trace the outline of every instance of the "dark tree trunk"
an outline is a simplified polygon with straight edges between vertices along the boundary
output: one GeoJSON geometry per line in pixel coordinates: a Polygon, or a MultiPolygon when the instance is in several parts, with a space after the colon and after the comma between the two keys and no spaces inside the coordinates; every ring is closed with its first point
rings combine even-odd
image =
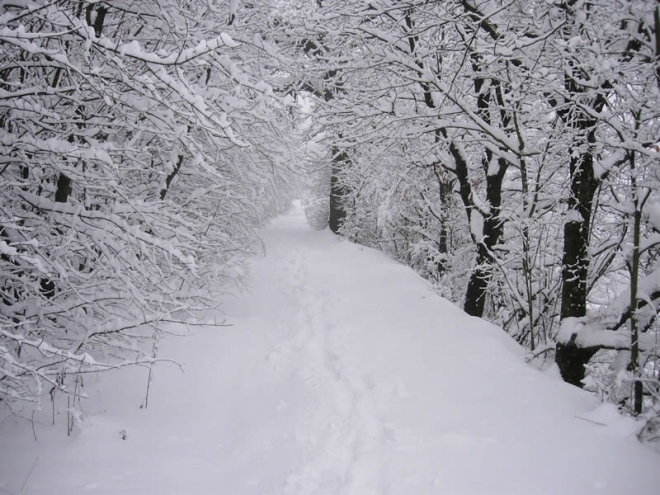
{"type": "Polygon", "coordinates": [[[330,186],[330,201],[329,224],[330,229],[336,234],[338,234],[344,222],[346,215],[344,203],[344,197],[346,192],[339,176],[340,172],[348,165],[348,157],[346,152],[334,148],[333,153],[331,169],[330,186]]]}
{"type": "Polygon", "coordinates": [[[587,281],[588,277],[589,259],[588,252],[590,225],[594,195],[598,186],[598,180],[594,177],[593,166],[593,155],[588,152],[581,156],[571,158],[570,165],[571,182],[568,202],[569,218],[564,227],[564,245],[562,267],[562,277],[563,281],[561,313],[562,317],[580,317],[586,315],[587,281]]]}
{"type": "Polygon", "coordinates": [[[105,17],[107,13],[107,8],[103,5],[99,5],[95,10],[94,4],[90,4],[86,10],[86,20],[88,25],[92,26],[95,32],[96,37],[100,37],[102,33],[105,17]],[[92,19],[92,14],[95,13],[94,19],[92,19]]]}
{"type": "MultiPolygon", "coordinates": [[[[508,166],[508,162],[502,158],[497,159],[497,171],[494,175],[490,173],[491,165],[494,159],[491,151],[486,150],[482,161],[482,165],[486,180],[486,197],[489,207],[483,218],[483,224],[482,239],[474,239],[477,243],[477,253],[476,266],[471,275],[467,287],[464,304],[464,311],[472,316],[482,317],[484,312],[487,290],[495,262],[492,249],[500,240],[503,233],[503,224],[500,216],[502,197],[502,182],[508,166]]],[[[474,80],[474,88],[477,95],[478,114],[485,122],[490,123],[491,100],[496,96],[496,92],[499,88],[499,82],[492,80],[489,89],[484,89],[486,80],[479,77],[474,80]]],[[[481,61],[478,55],[473,55],[473,66],[476,72],[480,70],[481,61]]],[[[503,114],[502,127],[506,128],[509,120],[503,114]]]]}
{"type": "MultiPolygon", "coordinates": [[[[488,275],[485,268],[485,262],[490,256],[484,244],[474,239],[477,244],[477,265],[471,275],[467,287],[463,309],[469,314],[473,316],[482,317],[485,303],[485,293],[488,283],[488,275]]],[[[475,207],[472,196],[472,190],[470,182],[467,161],[456,144],[452,141],[450,144],[450,152],[454,158],[455,166],[453,171],[459,183],[459,194],[464,205],[467,215],[469,225],[472,221],[472,215],[481,213],[474,211],[475,207]]],[[[484,222],[484,230],[485,232],[486,222],[484,222]]]]}
{"type": "MultiPolygon", "coordinates": [[[[580,157],[571,158],[571,184],[569,202],[569,214],[574,215],[564,225],[564,250],[562,264],[562,293],[561,318],[585,316],[588,291],[588,273],[590,261],[588,251],[590,222],[594,195],[598,185],[593,173],[593,157],[589,152],[580,157]]],[[[564,380],[580,387],[585,371],[584,367],[594,355],[597,349],[579,349],[575,341],[557,344],[556,355],[556,362],[564,380]]]]}
{"type": "Polygon", "coordinates": [[[479,244],[477,252],[477,264],[470,277],[465,296],[464,307],[464,311],[471,316],[482,317],[484,311],[486,290],[490,279],[490,271],[485,265],[490,256],[485,249],[484,244],[479,244]]]}
{"type": "Polygon", "coordinates": [[[566,382],[581,388],[583,386],[582,381],[585,375],[585,366],[599,349],[595,348],[585,348],[577,346],[573,340],[567,343],[557,343],[555,361],[561,373],[562,378],[566,382]]]}
{"type": "MultiPolygon", "coordinates": [[[[582,317],[586,315],[588,291],[590,227],[594,197],[601,181],[594,175],[594,145],[596,141],[595,128],[598,122],[585,111],[577,104],[587,105],[597,112],[602,111],[606,102],[602,94],[588,95],[592,90],[583,86],[580,82],[583,76],[578,63],[569,59],[567,63],[568,67],[564,75],[564,88],[566,92],[568,105],[558,108],[558,115],[572,132],[572,144],[569,150],[570,160],[570,194],[568,200],[568,216],[564,229],[564,242],[562,266],[562,292],[561,319],[572,317],[582,317]]],[[[585,375],[585,366],[599,348],[579,348],[574,337],[567,342],[558,343],[555,359],[563,379],[570,383],[582,388],[582,380],[585,375]]],[[[564,39],[569,39],[582,30],[584,21],[577,18],[574,0],[569,0],[560,5],[564,9],[567,22],[563,32],[564,39]]]]}
{"type": "Polygon", "coordinates": [[[160,201],[164,200],[167,193],[169,189],[171,183],[174,178],[178,173],[181,167],[183,160],[183,155],[178,155],[177,163],[175,165],[173,169],[170,173],[166,178],[165,184],[163,188],[161,189],[160,194],[160,201]]]}
{"type": "MultiPolygon", "coordinates": [[[[586,315],[588,290],[590,227],[594,197],[600,183],[594,172],[594,152],[592,147],[596,140],[595,131],[596,121],[576,110],[561,115],[577,133],[578,139],[570,151],[570,195],[568,199],[569,216],[564,227],[564,242],[562,266],[562,293],[561,316],[562,320],[569,317],[582,317],[586,315]],[[584,136],[588,150],[579,152],[580,136],[584,136]]],[[[597,348],[579,348],[574,339],[564,343],[558,343],[555,359],[563,379],[569,383],[581,387],[585,372],[585,366],[597,351],[597,348]]],[[[577,98],[577,94],[584,92],[583,88],[577,86],[573,79],[569,77],[566,84],[567,89],[577,98]]],[[[592,104],[595,111],[600,111],[605,103],[600,95],[592,104]]]]}
{"type": "Polygon", "coordinates": [[[437,270],[440,277],[444,275],[447,269],[447,262],[449,255],[449,244],[447,223],[449,203],[453,189],[453,185],[443,173],[436,172],[438,176],[440,205],[441,209],[440,214],[440,230],[439,235],[438,248],[441,258],[437,265],[437,270]]]}
{"type": "MultiPolygon", "coordinates": [[[[335,234],[339,233],[345,220],[346,214],[344,203],[344,198],[347,192],[339,177],[344,167],[348,165],[349,160],[347,150],[332,146],[332,159],[330,170],[329,227],[335,234]]],[[[320,89],[309,83],[302,83],[303,87],[325,101],[330,102],[340,93],[344,92],[344,86],[340,69],[333,68],[321,75],[325,85],[320,89]]],[[[305,39],[301,45],[305,53],[312,57],[326,57],[330,50],[317,40],[305,39]]],[[[340,132],[338,138],[342,137],[340,132]]]]}
{"type": "Polygon", "coordinates": [[[55,195],[55,201],[61,203],[67,203],[69,195],[71,191],[71,181],[69,177],[62,173],[60,173],[58,177],[57,183],[57,187],[55,195]]]}
{"type": "Polygon", "coordinates": [[[499,243],[503,233],[503,223],[500,217],[502,182],[509,164],[501,157],[498,161],[498,170],[496,174],[486,175],[486,191],[487,201],[490,206],[490,210],[484,219],[483,230],[483,240],[477,245],[477,254],[476,267],[472,273],[467,287],[463,311],[473,316],[483,317],[487,290],[492,274],[492,269],[495,262],[493,255],[493,248],[499,243]]]}

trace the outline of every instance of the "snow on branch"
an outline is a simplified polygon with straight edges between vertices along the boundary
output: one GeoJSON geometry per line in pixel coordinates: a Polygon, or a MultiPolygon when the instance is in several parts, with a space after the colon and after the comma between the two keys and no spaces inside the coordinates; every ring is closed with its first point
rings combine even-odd
{"type": "MultiPolygon", "coordinates": [[[[583,317],[580,318],[570,317],[562,320],[561,327],[556,338],[557,343],[566,344],[572,343],[581,348],[594,348],[616,350],[629,350],[631,345],[631,338],[629,330],[625,328],[613,330],[593,318],[583,317]]],[[[644,352],[652,350],[657,347],[657,342],[654,335],[646,334],[642,334],[639,338],[639,344],[640,350],[644,352]]]]}
{"type": "Polygon", "coordinates": [[[181,65],[222,48],[236,48],[241,45],[235,41],[226,32],[210,40],[204,40],[198,43],[195,47],[184,49],[177,53],[162,55],[144,50],[141,46],[139,42],[135,40],[128,43],[115,42],[105,37],[94,39],[93,43],[103,48],[124,56],[147,63],[155,65],[170,66],[181,65]]]}

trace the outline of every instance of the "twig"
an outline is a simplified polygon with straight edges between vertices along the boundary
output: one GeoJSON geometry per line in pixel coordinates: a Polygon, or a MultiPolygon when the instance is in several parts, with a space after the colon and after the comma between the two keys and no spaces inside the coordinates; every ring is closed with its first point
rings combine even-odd
{"type": "Polygon", "coordinates": [[[33,409],[31,419],[31,426],[35,442],[38,441],[34,425],[34,416],[35,412],[33,409]]]}
{"type": "Polygon", "coordinates": [[[24,488],[28,481],[37,464],[39,460],[39,457],[37,457],[35,461],[27,475],[21,487],[20,491],[23,492],[24,488]]]}
{"type": "Polygon", "coordinates": [[[555,343],[550,343],[540,348],[535,351],[527,353],[525,357],[525,361],[529,363],[530,362],[541,355],[556,350],[556,346],[555,343]]]}
{"type": "Polygon", "coordinates": [[[607,424],[599,422],[592,420],[579,416],[575,415],[576,418],[581,419],[588,422],[592,423],[596,425],[603,426],[605,427],[608,426],[607,424]]]}

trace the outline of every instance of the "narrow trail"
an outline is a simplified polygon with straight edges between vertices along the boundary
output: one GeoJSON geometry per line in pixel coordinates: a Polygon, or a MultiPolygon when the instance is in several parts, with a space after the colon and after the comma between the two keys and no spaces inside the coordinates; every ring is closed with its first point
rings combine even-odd
{"type": "Polygon", "coordinates": [[[339,493],[368,495],[382,492],[379,485],[383,468],[382,454],[384,449],[382,421],[377,412],[373,388],[364,375],[344,357],[348,346],[338,330],[344,326],[338,299],[319,287],[314,274],[309,274],[308,267],[314,265],[312,254],[293,244],[284,255],[286,270],[296,310],[293,320],[293,335],[290,340],[280,342],[270,358],[283,361],[291,360],[295,354],[301,353],[298,372],[306,386],[316,397],[316,401],[296,433],[296,439],[310,452],[320,449],[287,477],[283,493],[288,494],[311,493],[339,493]]]}
{"type": "Polygon", "coordinates": [[[349,495],[451,493],[631,493],[631,483],[648,488],[650,478],[660,481],[652,466],[660,460],[651,453],[637,470],[642,474],[639,481],[622,476],[620,460],[630,452],[642,449],[630,435],[599,431],[604,428],[585,421],[598,407],[589,395],[536,372],[522,362],[522,352],[498,328],[468,316],[434,294],[428,285],[406,268],[373,251],[341,241],[327,232],[311,232],[301,210],[276,220],[264,234],[269,256],[257,267],[255,285],[271,293],[254,295],[259,300],[277,300],[282,293],[286,300],[277,304],[286,316],[279,326],[281,334],[268,358],[276,368],[289,370],[292,376],[303,381],[309,405],[295,427],[294,440],[304,447],[301,461],[292,468],[278,494],[344,494],[349,495]]]}
{"type": "Polygon", "coordinates": [[[499,329],[467,315],[434,294],[429,285],[406,268],[373,251],[340,240],[330,233],[310,231],[299,206],[263,230],[267,256],[254,260],[252,290],[225,303],[227,321],[233,324],[227,329],[199,328],[189,337],[165,339],[160,352],[184,364],[185,375],[174,366],[158,365],[152,385],[149,410],[138,409],[144,398],[144,377],[133,370],[108,376],[92,386],[84,422],[73,438],[66,438],[61,428],[37,425],[38,442],[31,441],[31,428],[11,418],[0,419],[0,493],[66,494],[87,493],[107,494],[348,495],[606,494],[655,493],[660,483],[660,458],[633,438],[634,427],[585,393],[530,368],[523,362],[521,350],[499,329]]]}
{"type": "Polygon", "coordinates": [[[294,382],[299,380],[305,390],[307,407],[293,433],[294,440],[302,449],[304,460],[287,474],[279,494],[319,493],[371,494],[383,492],[379,485],[383,468],[382,456],[384,440],[382,421],[377,411],[373,388],[366,377],[346,357],[350,345],[342,331],[344,327],[341,298],[330,292],[313,268],[322,260],[325,243],[336,244],[335,238],[314,233],[303,227],[304,219],[298,214],[277,220],[264,235],[270,259],[279,261],[255,266],[255,301],[270,301],[267,310],[271,314],[266,318],[275,321],[278,334],[267,357],[274,373],[285,371],[294,382]],[[267,293],[259,294],[266,287],[267,293]]]}

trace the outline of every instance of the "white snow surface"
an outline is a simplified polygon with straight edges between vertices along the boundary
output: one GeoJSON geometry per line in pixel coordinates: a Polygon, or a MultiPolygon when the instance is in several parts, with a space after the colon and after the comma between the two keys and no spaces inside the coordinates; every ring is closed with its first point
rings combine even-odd
{"type": "Polygon", "coordinates": [[[229,328],[195,327],[174,329],[192,336],[164,338],[159,351],[183,364],[185,374],[175,365],[160,362],[155,368],[147,410],[139,407],[145,396],[146,370],[138,368],[112,371],[86,383],[83,421],[67,438],[65,412],[60,408],[54,427],[50,425],[50,403],[44,403],[33,432],[30,423],[0,410],[0,494],[77,494],[368,495],[481,494],[652,494],[660,487],[660,456],[637,441],[634,432],[639,425],[618,415],[611,406],[599,405],[591,395],[525,365],[522,351],[500,329],[466,314],[435,294],[427,282],[381,253],[340,240],[328,231],[314,232],[306,224],[299,204],[262,231],[268,255],[253,260],[253,291],[224,303],[229,328]]]}

